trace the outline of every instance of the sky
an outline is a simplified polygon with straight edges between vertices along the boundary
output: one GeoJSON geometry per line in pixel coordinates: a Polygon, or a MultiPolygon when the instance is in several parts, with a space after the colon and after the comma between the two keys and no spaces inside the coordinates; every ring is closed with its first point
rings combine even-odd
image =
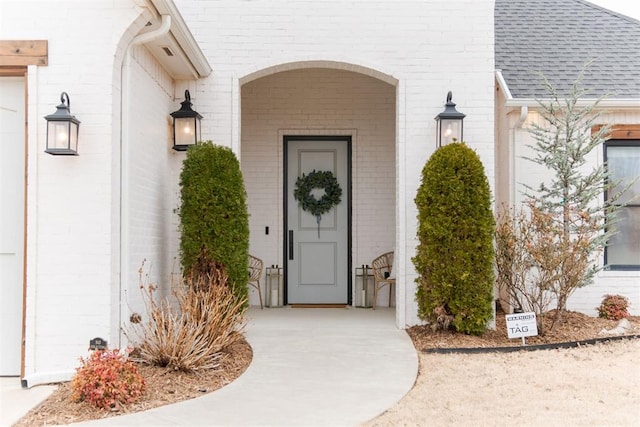
{"type": "Polygon", "coordinates": [[[640,20],[640,1],[634,0],[586,0],[589,2],[605,8],[631,17],[635,19],[640,20]]]}

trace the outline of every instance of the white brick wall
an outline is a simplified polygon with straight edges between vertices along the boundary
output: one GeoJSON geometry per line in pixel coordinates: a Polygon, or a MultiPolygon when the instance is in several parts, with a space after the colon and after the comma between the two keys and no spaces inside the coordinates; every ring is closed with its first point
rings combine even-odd
{"type": "Polygon", "coordinates": [[[173,80],[160,66],[145,47],[136,47],[133,53],[131,80],[131,111],[130,134],[123,150],[127,159],[128,168],[123,185],[126,189],[125,195],[128,199],[126,205],[127,211],[123,220],[127,225],[126,241],[127,259],[123,271],[127,272],[125,303],[122,307],[122,321],[127,325],[130,312],[143,313],[144,307],[138,287],[140,280],[138,271],[144,261],[143,283],[152,283],[160,286],[158,295],[168,295],[170,288],[170,276],[173,266],[173,259],[177,254],[176,240],[172,237],[175,225],[174,210],[178,205],[174,189],[177,182],[177,172],[186,153],[178,153],[171,148],[171,138],[170,113],[181,106],[173,96],[174,87],[173,80]]]}

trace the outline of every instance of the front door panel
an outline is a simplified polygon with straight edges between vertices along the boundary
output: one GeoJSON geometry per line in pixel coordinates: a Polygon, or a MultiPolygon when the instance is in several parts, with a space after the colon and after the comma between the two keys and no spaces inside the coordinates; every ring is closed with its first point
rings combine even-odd
{"type": "MultiPolygon", "coordinates": [[[[349,139],[339,137],[328,138],[292,137],[285,137],[285,144],[287,163],[286,190],[287,194],[286,215],[288,232],[286,237],[287,259],[287,299],[289,304],[348,304],[349,283],[349,196],[348,161],[349,139]],[[297,178],[315,171],[331,171],[342,189],[341,202],[321,216],[319,223],[316,217],[302,208],[294,196],[297,178]]],[[[318,201],[324,194],[324,189],[316,188],[310,192],[318,201]]]]}

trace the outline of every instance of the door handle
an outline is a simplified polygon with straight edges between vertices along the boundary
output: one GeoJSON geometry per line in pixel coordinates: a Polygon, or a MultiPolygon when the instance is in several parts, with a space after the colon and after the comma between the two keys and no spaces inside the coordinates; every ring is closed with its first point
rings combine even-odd
{"type": "Polygon", "coordinates": [[[293,255],[294,249],[293,239],[294,237],[294,232],[293,230],[289,230],[289,236],[288,240],[289,248],[289,260],[293,260],[294,258],[294,253],[293,255]]]}

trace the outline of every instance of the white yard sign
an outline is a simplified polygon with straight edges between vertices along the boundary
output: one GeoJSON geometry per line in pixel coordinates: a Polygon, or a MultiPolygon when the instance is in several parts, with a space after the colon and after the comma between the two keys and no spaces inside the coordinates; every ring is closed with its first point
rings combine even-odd
{"type": "Polygon", "coordinates": [[[509,339],[514,338],[523,338],[530,336],[537,336],[538,334],[536,319],[536,314],[533,312],[528,312],[526,313],[521,313],[509,314],[505,316],[506,320],[506,325],[509,339]]]}

